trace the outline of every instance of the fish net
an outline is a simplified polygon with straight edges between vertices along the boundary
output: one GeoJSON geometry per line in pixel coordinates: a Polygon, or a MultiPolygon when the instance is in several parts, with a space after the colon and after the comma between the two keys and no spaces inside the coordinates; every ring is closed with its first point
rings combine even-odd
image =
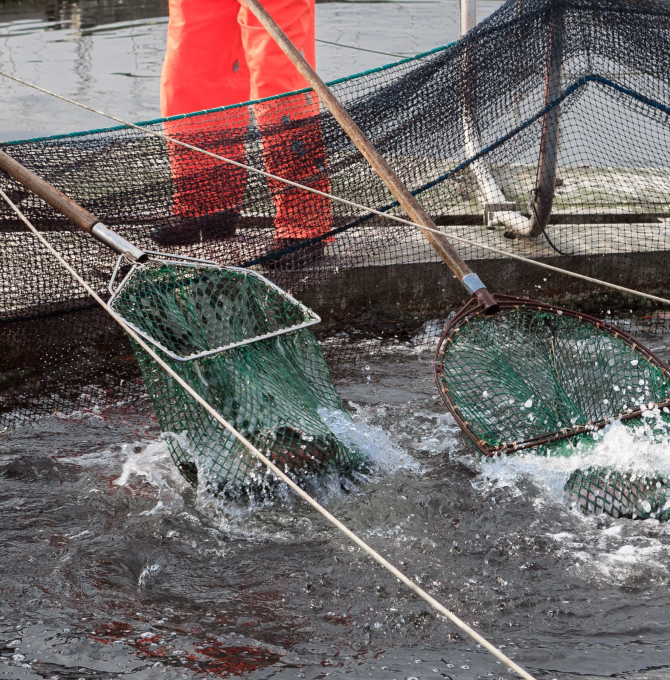
{"type": "Polygon", "coordinates": [[[465,308],[448,326],[438,345],[435,366],[438,387],[453,415],[480,451],[488,455],[513,452],[588,433],[617,419],[627,420],[639,416],[644,410],[670,407],[670,371],[656,356],[625,333],[591,317],[535,302],[500,297],[501,313],[487,318],[474,303],[465,308]]]}
{"type": "Polygon", "coordinates": [[[670,518],[670,484],[667,478],[660,476],[637,475],[630,472],[624,472],[602,467],[590,467],[583,470],[576,470],[570,476],[565,487],[572,505],[586,514],[605,514],[616,518],[645,519],[655,519],[666,523],[670,518]]]}
{"type": "MultiPolygon", "coordinates": [[[[667,331],[668,319],[663,307],[622,294],[609,295],[597,285],[510,259],[517,255],[651,293],[666,294],[670,228],[670,11],[664,0],[510,0],[457,43],[331,83],[335,95],[446,234],[469,240],[454,242],[459,253],[494,292],[535,298],[598,315],[617,312],[625,329],[667,331]]],[[[2,144],[3,149],[138,246],[261,272],[324,319],[314,330],[331,372],[338,373],[366,354],[381,355],[387,344],[401,343],[441,324],[464,300],[462,289],[419,232],[389,219],[403,212],[313,92],[305,91],[230,107],[142,123],[142,127],[384,213],[346,205],[125,126],[2,144]]],[[[66,413],[133,399],[146,390],[130,344],[49,256],[5,205],[0,205],[0,424],[1,428],[55,412],[66,413]]],[[[0,184],[57,250],[103,296],[115,264],[115,257],[4,175],[0,184]]],[[[287,343],[304,332],[272,340],[287,343]]],[[[506,430],[500,441],[519,436],[506,430]]]]}
{"type": "MultiPolygon", "coordinates": [[[[319,320],[317,316],[260,276],[249,271],[162,259],[134,266],[110,299],[111,308],[154,346],[160,357],[245,437],[280,468],[295,477],[319,476],[331,470],[348,471],[363,462],[359,451],[340,442],[327,425],[327,418],[350,419],[334,389],[323,354],[309,327],[319,320]]],[[[132,342],[138,364],[175,464],[190,482],[204,484],[214,493],[238,491],[241,486],[261,487],[266,480],[265,469],[233,435],[201,407],[174,379],[167,375],[137,343],[132,342]]]]}

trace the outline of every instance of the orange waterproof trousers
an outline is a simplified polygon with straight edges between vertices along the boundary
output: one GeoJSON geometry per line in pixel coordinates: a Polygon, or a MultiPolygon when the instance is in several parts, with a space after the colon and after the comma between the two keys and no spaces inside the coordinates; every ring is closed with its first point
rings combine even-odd
{"type": "MultiPolygon", "coordinates": [[[[248,9],[237,0],[169,0],[168,45],[161,78],[161,110],[166,117],[263,98],[307,87],[307,83],[248,9]]],[[[307,93],[256,104],[253,109],[262,140],[265,169],[270,173],[307,185],[326,193],[330,191],[319,117],[320,102],[314,94],[307,93]]],[[[246,171],[175,145],[169,145],[174,186],[173,213],[187,216],[198,216],[241,209],[246,183],[246,171]],[[222,191],[211,192],[212,178],[216,178],[222,191]],[[208,191],[198,191],[207,184],[208,191]]],[[[246,133],[249,123],[249,107],[241,107],[222,112],[165,122],[166,134],[244,163],[246,133]]],[[[269,179],[275,210],[275,238],[311,238],[330,231],[332,224],[330,200],[269,179]]],[[[315,65],[315,0],[264,0],[264,6],[311,64],[315,65]]]]}

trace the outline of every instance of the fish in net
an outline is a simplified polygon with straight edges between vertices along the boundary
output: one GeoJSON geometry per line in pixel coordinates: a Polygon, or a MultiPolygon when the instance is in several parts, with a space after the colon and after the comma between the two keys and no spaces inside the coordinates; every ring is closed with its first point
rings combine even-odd
{"type": "Polygon", "coordinates": [[[585,435],[617,420],[627,421],[639,417],[645,410],[670,407],[670,369],[652,352],[622,330],[587,315],[534,301],[497,296],[501,309],[494,317],[486,317],[478,304],[470,303],[449,322],[439,342],[435,359],[435,375],[440,394],[453,416],[481,453],[488,456],[519,451],[585,435]]]}
{"type": "MultiPolygon", "coordinates": [[[[0,150],[0,168],[120,256],[107,288],[112,294],[107,305],[126,327],[153,344],[160,358],[231,425],[279,468],[296,477],[319,476],[332,469],[349,470],[363,462],[361,452],[338,441],[324,419],[333,414],[349,418],[334,388],[323,354],[310,329],[320,318],[279,287],[254,271],[181,256],[141,250],[102,223],[92,214],[0,150]]],[[[265,484],[259,463],[233,433],[218,422],[130,336],[139,366],[176,466],[191,483],[204,483],[213,493],[236,491],[248,483],[256,489],[265,484]]]]}
{"type": "MultiPolygon", "coordinates": [[[[533,267],[511,266],[503,257],[523,252],[536,259],[569,255],[572,269],[649,291],[663,290],[668,246],[667,131],[670,127],[667,64],[670,53],[670,9],[662,0],[515,1],[510,1],[458,43],[394,65],[337,81],[332,88],[364,132],[392,163],[400,179],[439,225],[468,237],[457,245],[461,260],[481,263],[496,247],[497,257],[486,261],[489,277],[498,279],[506,292],[543,295],[547,304],[531,303],[538,320],[523,327],[567,329],[548,320],[567,315],[548,303],[577,291],[567,276],[553,279],[545,288],[533,267]],[[653,48],[640,52],[638,35],[653,36],[653,48]],[[504,239],[501,224],[514,239],[504,239]]],[[[267,267],[269,275],[328,317],[330,340],[345,326],[369,323],[368,330],[386,324],[393,335],[411,318],[414,326],[456,307],[455,283],[407,228],[390,220],[399,213],[399,204],[353,148],[331,114],[310,104],[309,118],[277,116],[274,129],[249,126],[249,118],[266,104],[254,103],[150,123],[14,144],[11,152],[145,247],[167,242],[184,253],[238,265],[267,267]],[[328,162],[300,177],[303,186],[319,188],[328,177],[334,193],[351,202],[347,207],[333,199],[329,208],[315,215],[314,236],[293,245],[296,251],[319,253],[285,267],[281,242],[276,239],[273,207],[290,194],[299,216],[307,213],[313,194],[251,173],[271,156],[279,164],[294,164],[302,144],[286,144],[289,134],[309,142],[318,129],[328,162]],[[231,182],[229,165],[155,135],[169,127],[171,136],[216,152],[238,144],[250,169],[239,182],[231,182]],[[178,155],[182,184],[194,187],[187,211],[176,210],[174,159],[178,155]]],[[[474,388],[472,409],[483,412],[479,420],[457,416],[465,407],[447,395],[459,389],[456,351],[445,352],[440,390],[470,437],[489,453],[515,450],[564,437],[579,436],[613,418],[633,418],[643,405],[611,400],[599,382],[607,380],[601,366],[594,372],[576,348],[555,356],[549,342],[532,335],[500,364],[485,368],[497,345],[490,341],[482,355],[483,372],[497,370],[499,394],[514,400],[519,412],[495,410],[474,388]],[[593,378],[594,398],[580,398],[580,379],[566,387],[559,380],[573,378],[557,364],[562,357],[593,378]],[[528,362],[527,385],[508,377],[528,362]],[[533,399],[538,383],[544,383],[549,395],[533,399]],[[613,408],[604,413],[605,398],[613,408]]],[[[38,265],[27,274],[23,300],[4,318],[10,331],[30,316],[40,325],[55,312],[68,322],[80,309],[55,274],[38,265]]],[[[92,271],[112,267],[85,239],[69,238],[68,228],[43,202],[24,200],[22,205],[42,229],[63,232],[57,247],[92,271]]],[[[589,333],[607,334],[637,352],[650,370],[666,371],[659,359],[615,329],[583,315],[589,333]]],[[[3,215],[4,254],[22,272],[26,245],[15,239],[11,215],[3,215]]],[[[275,100],[279,111],[305,107],[306,93],[289,93],[275,100]]],[[[510,307],[497,295],[502,311],[487,322],[505,338],[510,307]]],[[[462,361],[462,383],[478,387],[468,372],[476,351],[462,361]]],[[[455,318],[473,320],[484,311],[473,302],[455,318]]],[[[38,402],[45,413],[62,403],[51,392],[38,402]]],[[[582,303],[602,308],[585,294],[600,289],[578,282],[582,303]]],[[[348,357],[357,350],[332,342],[330,356],[348,357]]],[[[18,359],[10,365],[11,375],[25,375],[18,359]]],[[[629,351],[616,343],[609,361],[629,351]]],[[[62,376],[58,362],[44,369],[62,376]]],[[[656,403],[664,404],[664,376],[656,403]]]]}
{"type": "Polygon", "coordinates": [[[624,472],[606,467],[589,467],[583,470],[578,469],[571,474],[565,486],[571,505],[579,509],[585,514],[606,514],[615,518],[646,519],[656,519],[661,522],[667,522],[670,518],[670,480],[663,476],[636,475],[632,472],[624,472]]]}
{"type": "MultiPolygon", "coordinates": [[[[334,387],[322,351],[309,327],[320,320],[311,311],[261,276],[249,270],[221,267],[211,263],[157,256],[145,263],[135,264],[114,293],[108,304],[128,325],[155,345],[160,356],[238,431],[279,467],[295,477],[322,475],[330,470],[348,471],[364,462],[360,451],[341,442],[330,430],[324,418],[336,413],[349,418],[334,387]]],[[[263,482],[266,473],[239,440],[212,418],[141,349],[133,342],[140,369],[174,461],[188,481],[198,483],[198,475],[215,492],[263,482]]]]}

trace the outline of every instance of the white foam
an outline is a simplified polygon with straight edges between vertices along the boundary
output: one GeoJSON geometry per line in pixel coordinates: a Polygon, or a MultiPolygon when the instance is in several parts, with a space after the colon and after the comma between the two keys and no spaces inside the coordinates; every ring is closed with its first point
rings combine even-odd
{"type": "MultiPolygon", "coordinates": [[[[539,488],[548,503],[543,512],[556,514],[556,505],[567,509],[567,496],[563,487],[573,471],[591,466],[604,466],[639,476],[670,475],[670,425],[661,420],[659,410],[646,412],[640,421],[629,425],[617,422],[575,447],[565,444],[557,445],[550,454],[540,455],[535,451],[478,462],[479,474],[472,484],[486,494],[499,487],[505,487],[520,496],[522,479],[529,479],[539,488]]],[[[570,530],[546,534],[558,545],[558,554],[571,562],[578,575],[594,582],[624,585],[638,579],[643,571],[646,578],[669,581],[670,572],[666,566],[670,561],[670,527],[655,520],[637,521],[582,514],[574,508],[570,530]]]]}
{"type": "Polygon", "coordinates": [[[547,453],[541,455],[535,450],[509,456],[504,456],[482,461],[479,467],[482,476],[474,482],[482,490],[488,487],[515,487],[520,478],[529,477],[553,499],[558,500],[564,497],[564,485],[573,471],[593,466],[607,467],[639,476],[670,475],[670,425],[661,419],[658,409],[645,412],[644,417],[634,424],[624,424],[616,422],[574,446],[566,442],[557,445],[547,453]]]}
{"type": "Polygon", "coordinates": [[[402,469],[420,471],[420,465],[404,451],[392,443],[387,435],[381,428],[368,424],[367,419],[368,414],[366,410],[351,402],[349,403],[354,409],[354,413],[351,419],[338,410],[319,409],[319,414],[336,437],[346,445],[361,452],[377,469],[392,473],[402,469]]]}
{"type": "Polygon", "coordinates": [[[157,489],[158,500],[155,506],[150,510],[139,513],[146,516],[154,515],[164,512],[169,513],[183,506],[182,492],[189,486],[172,461],[166,441],[162,438],[148,443],[124,444],[122,450],[126,457],[123,463],[120,476],[114,480],[114,484],[122,487],[131,486],[135,479],[139,478],[157,489]]]}

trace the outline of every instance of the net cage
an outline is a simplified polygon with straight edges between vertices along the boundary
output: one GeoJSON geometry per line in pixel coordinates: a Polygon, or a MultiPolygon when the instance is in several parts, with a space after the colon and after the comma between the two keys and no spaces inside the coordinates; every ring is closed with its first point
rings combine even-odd
{"type": "MultiPolygon", "coordinates": [[[[515,254],[646,292],[666,294],[670,207],[670,5],[662,0],[510,0],[457,43],[330,83],[336,96],[445,233],[471,242],[454,242],[459,253],[495,292],[534,298],[602,316],[608,312],[628,314],[627,328],[666,332],[667,315],[660,306],[507,257],[515,254]]],[[[1,148],[139,246],[259,272],[317,313],[324,321],[314,329],[331,371],[396,338],[406,338],[432,319],[444,319],[465,301],[459,284],[418,232],[389,218],[403,212],[315,95],[308,90],[245,104],[143,123],[144,127],[261,170],[383,212],[387,218],[274,180],[125,126],[3,144],[1,148]]],[[[129,342],[28,232],[4,204],[0,208],[0,330],[4,350],[0,358],[0,426],[8,426],[32,418],[130,398],[145,389],[129,342]]],[[[111,254],[4,175],[0,184],[51,243],[103,295],[116,262],[111,254]]]]}
{"type": "MultiPolygon", "coordinates": [[[[246,438],[280,468],[295,477],[319,476],[332,469],[345,471],[362,463],[360,451],[346,446],[332,434],[324,418],[334,414],[344,418],[348,416],[334,388],[323,354],[309,327],[320,321],[311,311],[263,277],[251,271],[155,254],[149,262],[133,266],[116,288],[112,278],[109,306],[135,331],[155,346],[159,356],[246,438]]],[[[175,464],[191,483],[201,482],[216,493],[267,483],[265,469],[239,440],[203,409],[136,342],[132,342],[138,364],[175,464]]]]}

